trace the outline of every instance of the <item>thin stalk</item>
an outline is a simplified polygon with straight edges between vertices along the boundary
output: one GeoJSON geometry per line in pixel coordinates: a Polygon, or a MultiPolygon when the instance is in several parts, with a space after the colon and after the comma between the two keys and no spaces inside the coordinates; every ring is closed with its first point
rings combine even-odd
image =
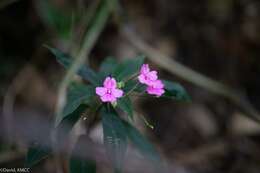
{"type": "Polygon", "coordinates": [[[250,104],[250,102],[235,89],[225,85],[193,70],[187,67],[176,61],[172,58],[151,47],[144,41],[134,32],[128,27],[126,27],[121,30],[122,35],[138,50],[143,53],[147,55],[147,58],[169,72],[193,84],[203,88],[211,92],[222,96],[228,99],[250,118],[260,123],[260,115],[258,111],[250,104]]]}
{"type": "Polygon", "coordinates": [[[123,81],[125,83],[131,80],[132,80],[136,79],[139,73],[136,73],[132,75],[128,78],[123,81]]]}
{"type": "MultiPolygon", "coordinates": [[[[80,48],[79,52],[76,57],[77,57],[66,74],[59,87],[58,94],[58,98],[56,108],[56,116],[59,116],[62,112],[66,103],[66,97],[67,89],[73,78],[75,74],[83,63],[84,63],[86,59],[89,55],[97,40],[105,26],[109,16],[110,12],[109,7],[108,9],[107,1],[104,1],[98,13],[97,13],[95,21],[94,21],[92,26],[89,27],[89,29],[85,35],[83,42],[83,44],[80,48]]],[[[54,145],[57,138],[56,137],[57,134],[54,132],[52,135],[53,148],[55,152],[57,150],[57,146],[54,145]]],[[[55,159],[55,160],[58,166],[60,162],[61,164],[61,161],[58,156],[55,159]]],[[[57,167],[57,171],[59,171],[59,167],[57,167]]]]}
{"type": "Polygon", "coordinates": [[[148,122],[148,121],[144,116],[140,114],[141,115],[141,119],[144,121],[145,125],[152,129],[154,129],[154,126],[148,122]]]}
{"type": "Polygon", "coordinates": [[[72,80],[74,75],[82,64],[83,64],[86,58],[87,57],[94,46],[100,34],[104,28],[109,15],[109,10],[106,4],[106,2],[101,8],[99,12],[96,17],[95,21],[86,34],[84,40],[83,44],[79,52],[77,57],[68,71],[61,83],[58,92],[58,101],[56,111],[57,115],[61,113],[66,102],[66,93],[68,86],[72,80]]]}
{"type": "MultiPolygon", "coordinates": [[[[88,28],[91,21],[92,20],[93,20],[95,14],[101,2],[101,0],[97,0],[93,2],[92,2],[88,8],[84,10],[83,10],[79,13],[82,13],[83,16],[82,23],[79,27],[79,34],[75,34],[75,36],[78,38],[73,38],[72,53],[73,57],[75,54],[76,56],[81,46],[77,43],[80,43],[84,40],[80,39],[84,37],[84,31],[88,28]],[[85,11],[87,12],[84,12],[85,11]]],[[[83,4],[83,2],[79,2],[81,3],[82,6],[83,4]]],[[[78,7],[81,8],[83,7],[78,7]]]]}
{"type": "Polygon", "coordinates": [[[125,97],[129,95],[136,89],[139,84],[140,83],[136,83],[134,87],[128,92],[125,94],[125,97]]]}

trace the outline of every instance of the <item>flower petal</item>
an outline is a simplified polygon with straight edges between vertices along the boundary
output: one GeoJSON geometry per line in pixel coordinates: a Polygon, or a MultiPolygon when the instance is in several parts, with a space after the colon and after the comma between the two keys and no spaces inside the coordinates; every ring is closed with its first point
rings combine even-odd
{"type": "Polygon", "coordinates": [[[156,80],[152,82],[151,86],[154,88],[164,88],[164,85],[161,80],[156,80]]]}
{"type": "Polygon", "coordinates": [[[155,95],[159,97],[160,96],[163,94],[164,94],[165,90],[161,88],[154,88],[150,86],[148,86],[146,90],[148,94],[155,95]]]}
{"type": "Polygon", "coordinates": [[[115,97],[111,94],[106,94],[101,97],[102,102],[111,102],[111,103],[116,101],[116,97],[115,97]]]}
{"type": "Polygon", "coordinates": [[[96,94],[100,96],[102,96],[106,94],[107,90],[105,87],[96,87],[95,91],[96,89],[96,94]]]}
{"type": "Polygon", "coordinates": [[[141,74],[145,74],[150,72],[150,69],[148,64],[143,64],[141,68],[141,74]]]}
{"type": "Polygon", "coordinates": [[[156,80],[157,80],[158,76],[157,75],[157,71],[152,71],[146,74],[148,79],[153,81],[156,80]]]}
{"type": "Polygon", "coordinates": [[[145,75],[144,74],[140,74],[138,77],[139,82],[143,84],[147,84],[146,83],[145,75]]]}
{"type": "Polygon", "coordinates": [[[123,90],[119,89],[113,89],[112,91],[112,95],[117,98],[119,98],[123,96],[123,90]]]}
{"type": "Polygon", "coordinates": [[[114,78],[108,77],[107,77],[104,82],[103,84],[105,88],[111,88],[109,89],[113,88],[116,88],[116,80],[114,78]]]}

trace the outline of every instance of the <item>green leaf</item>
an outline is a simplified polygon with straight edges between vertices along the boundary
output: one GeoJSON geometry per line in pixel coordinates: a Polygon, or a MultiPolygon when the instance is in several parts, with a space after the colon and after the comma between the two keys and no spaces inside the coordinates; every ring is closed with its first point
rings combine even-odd
{"type": "MultiPolygon", "coordinates": [[[[100,80],[98,76],[92,69],[85,65],[82,65],[78,71],[77,74],[81,76],[84,79],[88,81],[92,84],[96,86],[98,86],[100,84],[100,80]]],[[[73,60],[69,55],[64,53],[57,49],[49,47],[50,46],[44,46],[47,47],[55,56],[57,61],[63,66],[67,69],[69,69],[73,62],[73,60]]]]}
{"type": "Polygon", "coordinates": [[[24,164],[28,167],[31,167],[35,165],[41,161],[47,158],[50,154],[51,153],[50,150],[45,147],[38,145],[35,145],[31,146],[28,150],[26,158],[26,163],[24,164]]]}
{"type": "Polygon", "coordinates": [[[145,156],[157,166],[160,167],[160,157],[153,145],[134,127],[129,123],[126,121],[124,121],[124,125],[126,129],[127,133],[127,135],[130,140],[133,144],[139,151],[140,152],[145,156]]]}
{"type": "Polygon", "coordinates": [[[85,104],[89,104],[93,99],[94,94],[95,96],[95,90],[93,86],[87,86],[83,84],[77,83],[73,83],[69,88],[67,94],[67,101],[63,111],[59,114],[56,117],[55,122],[55,126],[56,126],[65,118],[75,110],[79,107],[80,104],[84,103],[85,104]]]}
{"type": "Polygon", "coordinates": [[[120,98],[117,103],[118,103],[118,107],[124,111],[126,113],[127,113],[130,119],[133,120],[133,106],[131,100],[128,96],[126,96],[121,98],[120,98]]]}
{"type": "Polygon", "coordinates": [[[96,173],[96,164],[95,162],[90,160],[74,159],[72,159],[74,158],[70,159],[70,173],[96,173]]]}
{"type": "Polygon", "coordinates": [[[90,160],[77,159],[71,158],[70,161],[70,173],[96,173],[96,163],[94,161],[90,160]]]}
{"type": "Polygon", "coordinates": [[[90,147],[85,145],[87,144],[84,140],[83,136],[81,136],[76,144],[74,149],[73,150],[72,155],[69,162],[69,167],[70,173],[96,173],[96,163],[95,161],[88,158],[84,155],[90,154],[89,152],[90,148],[86,149],[85,147],[90,147]],[[82,154],[81,155],[81,156],[78,155],[82,154]]]}
{"type": "Polygon", "coordinates": [[[99,70],[99,74],[102,79],[105,77],[109,75],[112,75],[113,73],[113,72],[118,64],[116,61],[116,59],[111,57],[109,57],[105,59],[101,65],[99,70]]]}
{"type": "Polygon", "coordinates": [[[166,97],[172,98],[179,101],[190,101],[190,97],[186,91],[180,84],[173,82],[165,80],[163,80],[164,86],[165,84],[165,89],[166,91],[163,96],[166,97]]]}
{"type": "Polygon", "coordinates": [[[127,147],[127,138],[125,128],[122,121],[118,116],[116,112],[112,107],[108,105],[109,107],[105,108],[104,106],[101,110],[102,120],[104,138],[104,142],[108,158],[111,160],[116,172],[121,172],[122,167],[127,147]]]}
{"type": "Polygon", "coordinates": [[[62,145],[64,140],[67,138],[68,134],[71,130],[75,124],[80,118],[83,113],[85,112],[88,107],[87,105],[83,104],[81,104],[78,108],[68,115],[60,122],[56,128],[57,140],[57,146],[58,146],[62,145]]]}
{"type": "Polygon", "coordinates": [[[126,79],[132,75],[136,73],[140,70],[141,66],[144,62],[144,56],[142,55],[132,59],[128,59],[117,66],[115,70],[113,75],[115,76],[118,81],[120,81],[124,79],[126,79]]]}

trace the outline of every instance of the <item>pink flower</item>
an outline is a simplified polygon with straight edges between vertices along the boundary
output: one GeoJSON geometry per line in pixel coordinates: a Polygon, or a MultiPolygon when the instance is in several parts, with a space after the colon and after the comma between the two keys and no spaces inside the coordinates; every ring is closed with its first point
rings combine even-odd
{"type": "Polygon", "coordinates": [[[117,98],[119,98],[123,96],[123,92],[122,90],[117,88],[117,83],[115,79],[111,77],[106,77],[106,78],[103,84],[103,87],[96,87],[96,94],[99,95],[102,102],[109,102],[111,103],[116,102],[117,98]]]}
{"type": "Polygon", "coordinates": [[[138,77],[139,82],[143,84],[150,85],[153,81],[157,80],[158,76],[157,75],[157,71],[150,71],[149,65],[147,64],[143,64],[140,71],[140,75],[138,77]]]}
{"type": "Polygon", "coordinates": [[[150,94],[155,95],[159,97],[160,96],[165,92],[164,87],[164,85],[161,80],[158,80],[157,71],[150,71],[149,65],[147,64],[143,64],[140,71],[140,75],[138,77],[139,82],[143,84],[146,84],[147,86],[146,90],[148,94],[150,94]]]}
{"type": "Polygon", "coordinates": [[[150,94],[155,95],[159,97],[160,96],[165,92],[164,87],[164,85],[161,80],[157,80],[153,81],[150,85],[149,84],[146,90],[148,94],[150,94]]]}

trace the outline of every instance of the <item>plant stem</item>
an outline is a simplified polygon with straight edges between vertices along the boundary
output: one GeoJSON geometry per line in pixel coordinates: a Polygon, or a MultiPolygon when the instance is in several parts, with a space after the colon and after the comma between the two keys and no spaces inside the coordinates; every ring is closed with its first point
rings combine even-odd
{"type": "Polygon", "coordinates": [[[128,92],[124,95],[127,96],[131,94],[137,87],[139,84],[140,83],[136,83],[134,87],[128,92]]]}
{"type": "Polygon", "coordinates": [[[95,21],[86,34],[84,40],[77,57],[71,66],[60,85],[58,92],[58,101],[56,111],[57,115],[58,114],[62,113],[63,108],[66,102],[66,94],[68,86],[72,80],[74,75],[82,64],[83,64],[86,58],[87,57],[94,46],[98,38],[105,26],[107,20],[110,13],[107,3],[104,3],[96,16],[96,20],[95,21]]]}
{"type": "Polygon", "coordinates": [[[136,77],[137,79],[137,77],[139,73],[138,72],[134,74],[130,76],[130,77],[123,81],[125,83],[131,80],[134,80],[136,77]]]}
{"type": "Polygon", "coordinates": [[[146,54],[149,59],[166,70],[179,77],[189,82],[205,89],[214,93],[222,96],[230,100],[234,104],[239,107],[241,111],[245,113],[248,117],[260,123],[260,116],[259,112],[255,109],[245,97],[235,89],[227,86],[195,71],[179,63],[166,55],[155,49],[150,46],[128,27],[126,27],[121,30],[122,35],[138,50],[143,53],[146,54]]]}

